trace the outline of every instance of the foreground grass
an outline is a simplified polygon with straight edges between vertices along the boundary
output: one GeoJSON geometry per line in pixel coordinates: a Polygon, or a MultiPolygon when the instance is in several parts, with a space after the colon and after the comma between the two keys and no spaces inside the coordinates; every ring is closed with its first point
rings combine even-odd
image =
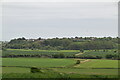
{"type": "MultiPolygon", "coordinates": [[[[3,73],[2,77],[5,78],[117,78],[118,73],[118,69],[115,68],[118,68],[118,61],[116,60],[104,60],[94,59],[90,59],[86,62],[79,64],[75,65],[76,61],[76,59],[60,59],[44,58],[3,58],[3,66],[7,66],[6,67],[2,67],[3,73]],[[24,66],[29,67],[35,66],[39,68],[43,68],[41,73],[32,73],[30,72],[30,68],[24,68],[26,67],[24,66]],[[101,69],[96,69],[98,68],[100,68],[101,69]],[[95,69],[93,69],[94,67],[95,69]]],[[[86,59],[81,59],[79,60],[83,61],[86,59]]]]}
{"type": "Polygon", "coordinates": [[[54,69],[58,72],[66,73],[75,74],[81,74],[84,75],[82,74],[87,75],[118,75],[118,69],[86,69],[72,68],[65,68],[63,69],[54,69]]]}
{"type": "Polygon", "coordinates": [[[45,71],[47,72],[39,73],[3,73],[2,77],[5,78],[60,78],[65,77],[60,74],[52,71],[45,71]]]}
{"type": "Polygon", "coordinates": [[[74,78],[118,78],[118,76],[112,75],[87,75],[73,74],[67,74],[52,72],[49,72],[45,73],[41,73],[43,74],[37,73],[8,73],[10,74],[6,73],[8,74],[3,74],[2,78],[53,78],[51,79],[57,78],[55,79],[60,78],[62,78],[60,79],[65,78],[69,78],[67,79],[74,78]]]}
{"type": "MultiPolygon", "coordinates": [[[[78,74],[91,75],[118,75],[118,69],[86,69],[72,68],[50,68],[51,71],[54,71],[60,73],[74,74],[78,74]]],[[[3,68],[3,73],[30,73],[30,68],[26,68],[14,67],[3,67],[2,70],[3,68]]],[[[48,69],[42,69],[43,71],[48,69]]]]}
{"type": "Polygon", "coordinates": [[[16,67],[2,67],[2,73],[30,73],[30,68],[26,68],[16,67]]]}

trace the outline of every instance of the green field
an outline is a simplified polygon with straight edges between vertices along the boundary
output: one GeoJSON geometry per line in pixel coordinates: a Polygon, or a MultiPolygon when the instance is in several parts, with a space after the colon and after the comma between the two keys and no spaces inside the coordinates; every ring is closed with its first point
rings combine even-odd
{"type": "Polygon", "coordinates": [[[77,54],[81,56],[82,55],[90,55],[95,56],[93,55],[98,55],[103,57],[103,59],[89,59],[71,58],[41,58],[35,57],[17,58],[2,58],[2,66],[3,78],[100,78],[98,77],[107,78],[116,78],[118,74],[118,60],[114,60],[104,59],[104,57],[108,54],[118,54],[113,51],[115,50],[109,50],[105,52],[102,50],[97,51],[91,50],[84,50],[84,53],[81,54],[79,50],[34,50],[16,49],[8,49],[2,52],[3,55],[51,55],[55,54],[62,53],[66,56],[72,56],[77,54]],[[31,73],[30,68],[33,67],[41,68],[40,73],[31,73]],[[77,60],[80,60],[82,62],[79,64],[75,64],[77,60]]]}
{"type": "Polygon", "coordinates": [[[65,69],[56,69],[56,71],[65,73],[74,74],[78,74],[91,75],[118,75],[118,69],[86,69],[72,68],[67,69],[69,68],[65,69]]]}
{"type": "MultiPolygon", "coordinates": [[[[29,67],[33,66],[40,67],[63,67],[71,65],[74,65],[76,61],[76,59],[60,59],[46,58],[3,58],[2,60],[3,64],[1,65],[6,66],[24,66],[29,67]]],[[[118,68],[118,60],[109,60],[101,59],[103,60],[99,59],[87,59],[87,62],[81,63],[81,64],[76,66],[76,67],[83,68],[118,68]]],[[[81,59],[79,60],[83,61],[86,59],[81,59]]]]}
{"type": "Polygon", "coordinates": [[[83,63],[76,65],[75,66],[76,59],[59,59],[43,58],[3,58],[3,66],[5,67],[2,67],[3,73],[3,78],[20,77],[20,78],[22,77],[31,78],[29,77],[34,78],[40,78],[43,77],[44,79],[46,75],[47,77],[45,78],[49,78],[62,77],[68,78],[67,77],[73,78],[77,77],[78,78],[87,77],[91,78],[91,77],[95,78],[96,77],[105,77],[105,75],[109,77],[117,77],[118,73],[118,61],[116,60],[101,60],[93,59],[89,59],[85,62],[84,63],[85,59],[80,59],[82,63],[83,60],[83,63]],[[33,67],[31,66],[35,66],[39,68],[43,68],[42,71],[44,72],[40,73],[35,73],[37,74],[30,73],[30,68],[25,68],[28,67],[33,67]],[[54,74],[54,76],[52,75],[50,74],[54,74]],[[91,69],[94,68],[96,69],[91,69]],[[94,76],[95,75],[97,76],[94,76]]]}
{"type": "Polygon", "coordinates": [[[82,68],[118,68],[118,60],[109,60],[101,59],[103,60],[95,59],[90,59],[89,61],[77,66],[77,67],[82,68]]]}
{"type": "Polygon", "coordinates": [[[23,66],[30,67],[34,66],[39,67],[61,67],[68,66],[74,64],[75,64],[75,60],[73,59],[58,59],[44,58],[3,58],[2,60],[3,64],[1,65],[6,66],[23,66]]]}
{"type": "Polygon", "coordinates": [[[15,67],[2,67],[2,73],[30,73],[30,69],[28,68],[15,67]]]}

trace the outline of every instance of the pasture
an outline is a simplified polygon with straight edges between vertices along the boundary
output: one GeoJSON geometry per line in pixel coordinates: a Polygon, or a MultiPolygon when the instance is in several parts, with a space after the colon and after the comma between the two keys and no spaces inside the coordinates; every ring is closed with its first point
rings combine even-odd
{"type": "Polygon", "coordinates": [[[2,60],[3,64],[1,65],[6,66],[19,66],[30,67],[34,66],[39,67],[63,67],[68,66],[74,64],[75,64],[75,60],[73,59],[58,59],[44,58],[3,58],[2,60]]]}
{"type": "MultiPolygon", "coordinates": [[[[18,58],[2,58],[2,70],[3,74],[2,77],[5,78],[41,78],[96,78],[101,77],[116,78],[118,74],[118,60],[101,59],[89,59],[71,58],[50,58],[32,57],[20,57],[18,58]],[[42,72],[43,73],[34,73],[34,74],[30,72],[30,68],[33,67],[41,68],[42,72]],[[80,64],[76,64],[77,59],[78,61],[79,59],[81,63],[80,64]]],[[[2,52],[3,55],[50,55],[62,53],[66,56],[73,56],[77,54],[79,54],[78,56],[90,55],[94,56],[95,55],[99,55],[103,57],[104,57],[108,54],[118,54],[113,51],[115,50],[109,50],[105,52],[102,50],[97,51],[91,50],[83,50],[85,51],[81,54],[80,55],[80,50],[34,50],[16,49],[8,49],[2,52]]]]}
{"type": "Polygon", "coordinates": [[[118,73],[118,61],[116,60],[106,60],[92,59],[88,59],[88,61],[85,60],[87,59],[79,59],[81,60],[81,64],[77,64],[76,66],[75,62],[76,64],[76,59],[60,59],[44,58],[3,58],[3,68],[2,66],[3,74],[3,78],[18,77],[27,77],[38,78],[42,77],[45,78],[46,76],[50,78],[52,77],[53,78],[58,77],[58,78],[62,77],[66,78],[69,77],[73,78],[78,77],[76,78],[88,77],[88,78],[92,77],[96,78],[94,77],[105,77],[105,75],[109,77],[117,77],[118,73]],[[43,73],[36,73],[34,74],[30,72],[30,68],[28,67],[32,67],[35,66],[39,68],[44,68],[42,69],[43,73]],[[50,74],[54,74],[54,76],[52,75],[50,74]],[[95,75],[97,76],[94,76],[95,75]]]}
{"type": "Polygon", "coordinates": [[[89,59],[88,62],[86,62],[76,66],[74,67],[85,68],[118,68],[118,60],[111,60],[101,59],[103,60],[99,59],[89,59]]]}

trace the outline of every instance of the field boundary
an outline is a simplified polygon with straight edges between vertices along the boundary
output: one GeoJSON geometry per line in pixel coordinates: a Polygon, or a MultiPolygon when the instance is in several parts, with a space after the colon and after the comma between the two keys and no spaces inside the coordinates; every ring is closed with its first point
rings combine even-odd
{"type": "MultiPolygon", "coordinates": [[[[84,68],[72,67],[49,67],[45,68],[41,67],[37,67],[38,69],[40,69],[38,68],[43,69],[56,68],[69,68],[73,69],[71,68],[78,69],[120,69],[120,68],[84,68]]],[[[26,68],[31,68],[33,67],[23,66],[0,66],[1,67],[13,67],[26,68]]]]}

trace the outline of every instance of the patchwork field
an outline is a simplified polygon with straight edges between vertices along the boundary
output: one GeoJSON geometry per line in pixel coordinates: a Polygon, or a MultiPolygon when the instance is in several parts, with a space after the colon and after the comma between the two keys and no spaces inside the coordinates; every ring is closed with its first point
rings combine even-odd
{"type": "Polygon", "coordinates": [[[13,55],[13,57],[17,56],[22,57],[53,57],[53,55],[60,54],[62,53],[64,56],[65,57],[71,58],[78,57],[88,57],[93,56],[91,57],[99,56],[103,58],[101,59],[105,59],[106,55],[118,55],[118,52],[114,52],[117,50],[113,49],[105,51],[101,50],[95,50],[97,51],[93,50],[84,50],[83,54],[82,52],[81,54],[80,50],[33,50],[27,49],[29,50],[25,49],[8,49],[3,51],[2,52],[2,56],[5,57],[12,57],[13,55]]]}
{"type": "Polygon", "coordinates": [[[105,52],[102,50],[97,51],[91,50],[86,50],[82,53],[81,54],[80,50],[34,50],[16,49],[8,49],[2,52],[3,56],[16,55],[38,55],[48,55],[50,56],[56,54],[62,53],[66,56],[82,56],[87,55],[94,56],[101,56],[104,58],[100,59],[89,59],[71,58],[57,58],[33,57],[29,57],[7,58],[2,58],[2,70],[3,74],[2,77],[5,78],[100,78],[117,78],[118,76],[118,60],[115,60],[105,59],[105,56],[108,54],[118,54],[113,51],[115,50],[109,50],[105,52]],[[31,67],[35,67],[40,68],[41,73],[31,73],[31,67]],[[76,64],[77,60],[80,60],[80,64],[76,64]]]}

